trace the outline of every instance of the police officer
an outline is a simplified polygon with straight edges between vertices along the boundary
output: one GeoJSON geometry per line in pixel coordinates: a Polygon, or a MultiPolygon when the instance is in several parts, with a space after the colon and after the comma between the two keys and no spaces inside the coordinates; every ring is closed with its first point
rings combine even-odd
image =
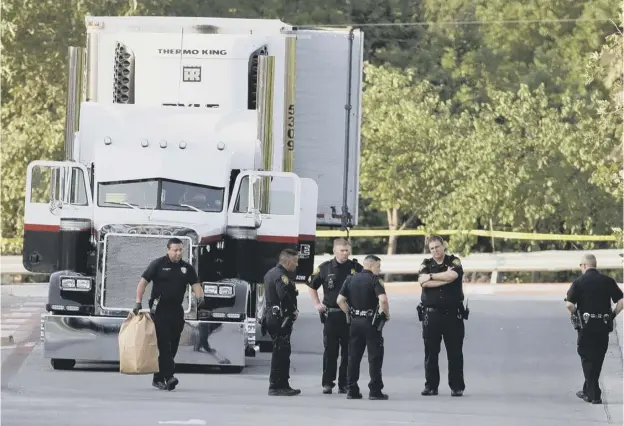
{"type": "Polygon", "coordinates": [[[336,302],[344,312],[350,316],[350,327],[349,354],[347,382],[347,399],[362,399],[358,384],[361,360],[364,353],[364,348],[368,348],[368,357],[370,377],[369,388],[369,399],[376,400],[388,400],[388,395],[383,393],[382,369],[384,353],[384,342],[381,329],[383,324],[376,325],[376,319],[382,311],[385,319],[389,319],[389,305],[385,290],[381,279],[377,276],[380,272],[380,259],[376,256],[370,255],[365,258],[363,271],[347,278],[340,291],[336,302]]]}
{"type": "Polygon", "coordinates": [[[298,291],[295,284],[291,279],[291,275],[296,271],[298,264],[298,252],[291,249],[285,249],[280,254],[278,264],[266,273],[264,279],[266,303],[266,308],[262,319],[263,327],[267,330],[273,341],[273,348],[270,373],[268,394],[272,396],[292,396],[300,394],[301,390],[290,388],[289,378],[291,347],[291,336],[294,323],[298,316],[297,301],[298,291]]]}
{"type": "Polygon", "coordinates": [[[174,376],[175,365],[174,360],[185,323],[182,304],[188,285],[191,285],[197,299],[198,306],[203,305],[204,301],[203,291],[196,272],[193,266],[182,259],[183,243],[179,238],[170,238],[167,244],[167,254],[152,261],[142,275],[137,287],[136,296],[136,301],[133,311],[136,315],[142,308],[142,301],[145,290],[149,282],[153,282],[149,305],[155,325],[159,355],[159,372],[154,374],[152,385],[162,390],[173,390],[179,382],[174,376]]]}
{"type": "Polygon", "coordinates": [[[420,266],[418,282],[422,288],[421,303],[418,307],[419,318],[422,322],[422,333],[424,342],[425,360],[425,387],[421,394],[425,396],[438,394],[438,389],[440,378],[438,361],[442,338],[445,345],[448,358],[448,382],[452,396],[462,396],[465,389],[465,385],[463,373],[463,342],[465,334],[464,321],[467,317],[467,312],[463,304],[464,296],[462,287],[463,271],[460,259],[453,255],[446,255],[443,238],[434,235],[428,238],[427,244],[432,257],[424,260],[420,266]]]}
{"type": "Polygon", "coordinates": [[[323,394],[331,394],[335,384],[339,351],[341,355],[341,361],[338,376],[338,383],[339,393],[346,393],[346,388],[348,357],[349,327],[345,314],[336,303],[337,296],[344,282],[350,276],[363,270],[362,266],[355,261],[348,259],[351,251],[351,246],[347,240],[340,238],[334,241],[333,247],[334,259],[322,263],[315,270],[308,280],[309,292],[324,325],[323,330],[323,345],[324,343],[322,384],[323,394]],[[318,289],[323,286],[323,303],[319,301],[318,289]]]}
{"type": "Polygon", "coordinates": [[[566,302],[567,307],[571,314],[579,316],[581,325],[578,331],[577,352],[581,359],[582,367],[585,379],[582,390],[575,393],[578,397],[589,403],[598,404],[602,403],[599,379],[609,342],[609,334],[613,329],[614,319],[621,312],[624,305],[623,293],[614,279],[602,274],[596,270],[597,264],[596,257],[590,253],[582,257],[581,266],[582,275],[574,280],[567,293],[566,302]],[[615,309],[611,310],[611,301],[616,304],[615,309]]]}

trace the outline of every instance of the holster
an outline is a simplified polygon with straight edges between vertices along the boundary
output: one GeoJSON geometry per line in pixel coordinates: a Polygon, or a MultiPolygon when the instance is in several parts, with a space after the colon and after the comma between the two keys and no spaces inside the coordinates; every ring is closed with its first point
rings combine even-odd
{"type": "Polygon", "coordinates": [[[459,309],[461,317],[465,320],[468,320],[470,311],[469,308],[465,307],[462,303],[459,309]]]}
{"type": "Polygon", "coordinates": [[[422,303],[421,303],[417,305],[417,312],[419,321],[422,322],[424,319],[424,309],[422,303]]]}
{"type": "Polygon", "coordinates": [[[373,315],[372,320],[372,324],[377,330],[378,331],[382,331],[383,328],[388,319],[385,313],[378,310],[373,315]]]}
{"type": "Polygon", "coordinates": [[[327,316],[326,312],[321,312],[319,313],[320,321],[323,325],[326,322],[327,316]]]}
{"type": "Polygon", "coordinates": [[[582,322],[577,311],[576,313],[571,313],[570,321],[573,326],[574,329],[577,330],[577,331],[582,329],[583,327],[582,322]]]}
{"type": "Polygon", "coordinates": [[[154,314],[155,316],[156,310],[160,300],[160,296],[153,300],[153,301],[150,307],[150,313],[153,317],[154,314]]]}

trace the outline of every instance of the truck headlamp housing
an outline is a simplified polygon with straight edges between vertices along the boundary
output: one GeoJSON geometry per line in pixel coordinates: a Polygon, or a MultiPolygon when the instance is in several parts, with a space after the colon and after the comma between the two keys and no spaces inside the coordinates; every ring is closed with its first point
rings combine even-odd
{"type": "Polygon", "coordinates": [[[90,291],[92,288],[92,278],[88,277],[60,277],[60,289],[64,291],[90,291]]]}
{"type": "Polygon", "coordinates": [[[228,283],[224,283],[204,282],[203,285],[204,292],[204,296],[208,298],[231,298],[235,297],[235,285],[228,283]]]}

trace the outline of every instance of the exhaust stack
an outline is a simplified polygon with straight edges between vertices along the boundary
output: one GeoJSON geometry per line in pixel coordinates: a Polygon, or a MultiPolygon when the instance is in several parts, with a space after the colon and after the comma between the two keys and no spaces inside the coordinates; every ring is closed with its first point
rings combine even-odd
{"type": "Polygon", "coordinates": [[[83,100],[83,92],[85,53],[85,49],[81,47],[69,47],[68,78],[68,85],[66,109],[65,134],[65,160],[74,160],[74,134],[78,131],[80,112],[80,105],[83,100]]]}
{"type": "MultiPolygon", "coordinates": [[[[271,56],[261,55],[258,58],[258,91],[257,96],[258,118],[258,138],[261,142],[262,164],[262,169],[268,171],[272,169],[273,151],[273,107],[274,85],[275,57],[271,56]]],[[[269,196],[270,180],[264,176],[262,179],[260,212],[264,213],[268,213],[269,207],[269,196]]]]}

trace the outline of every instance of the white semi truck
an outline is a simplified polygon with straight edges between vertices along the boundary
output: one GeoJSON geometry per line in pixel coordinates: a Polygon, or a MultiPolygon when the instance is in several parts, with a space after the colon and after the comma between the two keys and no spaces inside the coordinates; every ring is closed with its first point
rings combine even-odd
{"type": "MultiPolygon", "coordinates": [[[[35,161],[28,165],[25,204],[23,264],[30,272],[50,274],[48,302],[40,324],[43,352],[55,369],[72,369],[77,362],[119,361],[118,330],[134,303],[137,283],[150,261],[165,254],[167,240],[175,235],[185,242],[184,259],[196,266],[207,303],[199,310],[189,290],[184,303],[186,324],[176,359],[177,364],[214,365],[241,372],[248,357],[270,348],[270,338],[261,334],[259,324],[264,308],[263,275],[276,263],[279,252],[287,246],[299,250],[301,260],[295,279],[304,282],[313,270],[316,226],[349,227],[357,225],[363,49],[363,33],[354,29],[295,28],[278,20],[162,17],[86,17],[86,48],[69,47],[69,78],[64,161],[35,161]]],[[[142,303],[147,307],[151,284],[142,303]]]]}

